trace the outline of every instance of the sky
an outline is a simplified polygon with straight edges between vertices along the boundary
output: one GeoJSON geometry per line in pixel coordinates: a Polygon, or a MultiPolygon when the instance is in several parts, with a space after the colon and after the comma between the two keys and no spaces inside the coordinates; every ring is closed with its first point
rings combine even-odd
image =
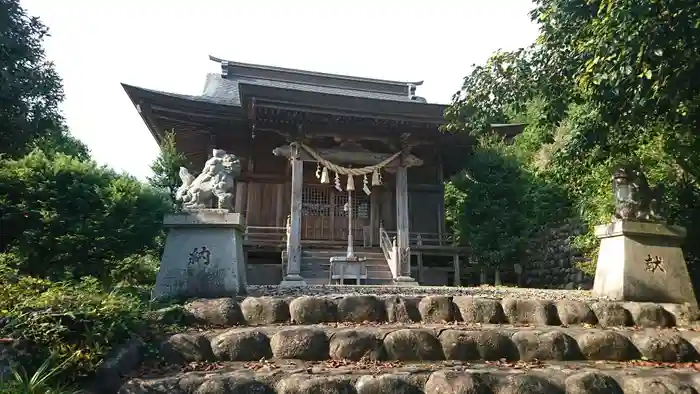
{"type": "Polygon", "coordinates": [[[21,0],[30,15],[37,16],[49,27],[51,35],[45,43],[47,57],[54,62],[63,80],[66,97],[62,109],[72,134],[88,145],[95,160],[143,179],[150,175],[150,163],[157,157],[158,147],[119,83],[184,94],[201,94],[207,72],[220,72],[220,65],[209,60],[208,55],[235,61],[373,78],[410,81],[425,80],[416,93],[434,103],[448,103],[473,65],[483,63],[496,49],[511,50],[531,44],[537,36],[537,29],[526,14],[533,7],[529,0],[302,0],[60,0],[21,0]]]}

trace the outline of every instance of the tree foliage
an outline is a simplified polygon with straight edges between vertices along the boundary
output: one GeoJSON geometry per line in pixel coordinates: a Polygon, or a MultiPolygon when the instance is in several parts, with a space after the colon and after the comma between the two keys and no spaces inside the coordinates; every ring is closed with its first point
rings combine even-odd
{"type": "Polygon", "coordinates": [[[158,237],[162,231],[162,217],[170,208],[161,194],[131,177],[119,174],[89,161],[82,161],[60,153],[50,158],[39,150],[20,159],[3,161],[0,166],[0,223],[3,235],[0,245],[0,252],[8,252],[17,258],[15,266],[22,274],[57,279],[93,276],[107,281],[119,261],[131,255],[158,250],[158,237]]]}
{"type": "Polygon", "coordinates": [[[40,137],[59,138],[63,135],[62,120],[58,107],[63,97],[61,81],[51,62],[46,59],[42,45],[44,39],[48,34],[48,30],[37,18],[28,16],[17,0],[0,0],[0,87],[0,153],[16,157],[28,152],[33,141],[40,137]]]}
{"type": "Polygon", "coordinates": [[[173,205],[176,205],[175,194],[181,183],[179,172],[180,167],[188,168],[189,162],[185,155],[177,150],[175,136],[174,132],[167,132],[160,145],[160,151],[159,155],[151,165],[153,176],[148,179],[151,186],[164,191],[168,194],[173,205]]]}
{"type": "MultiPolygon", "coordinates": [[[[475,234],[478,230],[493,234],[501,232],[501,242],[469,236],[473,250],[511,249],[512,240],[521,238],[548,223],[533,218],[528,209],[554,203],[572,207],[565,213],[579,218],[591,228],[610,219],[611,209],[610,169],[618,162],[631,160],[640,163],[652,182],[666,184],[666,213],[670,221],[689,227],[689,238],[696,237],[700,228],[692,223],[700,216],[700,187],[697,182],[700,172],[700,157],[696,153],[700,147],[700,4],[690,0],[536,0],[531,16],[540,28],[540,36],[530,47],[512,52],[497,52],[483,65],[474,67],[446,113],[449,131],[484,135],[491,122],[526,122],[528,127],[505,149],[491,139],[480,139],[476,155],[466,163],[472,172],[488,179],[502,179],[495,183],[488,181],[467,187],[457,178],[450,186],[465,194],[460,201],[472,201],[455,209],[454,199],[446,201],[458,212],[452,215],[469,218],[479,212],[491,212],[478,225],[465,219],[458,230],[465,234],[475,234]],[[518,167],[524,174],[517,178],[547,186],[517,213],[499,213],[498,206],[511,206],[520,200],[520,195],[505,195],[505,200],[492,198],[496,189],[510,189],[518,167]],[[499,166],[478,157],[494,153],[517,164],[499,166]],[[485,172],[478,166],[488,166],[491,172],[485,172]],[[552,195],[548,190],[562,191],[552,195]]],[[[597,242],[590,231],[575,241],[585,252],[594,253],[597,242]]],[[[700,257],[700,247],[688,242],[685,248],[690,260],[700,257]]]]}
{"type": "Polygon", "coordinates": [[[29,17],[16,0],[0,0],[0,337],[14,339],[15,345],[5,347],[11,360],[18,361],[31,372],[36,371],[39,380],[20,375],[13,381],[0,381],[0,391],[12,393],[41,392],[59,392],[64,383],[85,382],[115,345],[120,345],[138,333],[147,342],[160,342],[148,336],[166,326],[159,320],[149,320],[146,301],[159,265],[158,255],[162,244],[162,216],[173,208],[161,191],[128,176],[97,165],[91,160],[87,146],[69,134],[58,108],[63,96],[61,82],[41,46],[48,31],[37,18],[29,17]],[[46,360],[55,361],[59,367],[48,372],[46,360]],[[53,377],[50,382],[42,379],[53,377]]]}

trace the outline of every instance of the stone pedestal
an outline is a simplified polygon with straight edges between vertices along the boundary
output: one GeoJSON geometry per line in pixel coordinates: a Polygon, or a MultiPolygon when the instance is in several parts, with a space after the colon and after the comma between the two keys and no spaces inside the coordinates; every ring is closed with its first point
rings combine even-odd
{"type": "Polygon", "coordinates": [[[593,291],[594,296],[607,297],[613,300],[664,303],[689,303],[697,310],[697,303],[681,247],[686,234],[685,228],[663,224],[629,221],[620,221],[596,227],[595,234],[601,240],[593,291]]]}
{"type": "Polygon", "coordinates": [[[205,209],[169,215],[164,218],[164,224],[168,232],[155,287],[152,296],[156,298],[185,297],[198,297],[207,298],[235,296],[246,292],[246,270],[243,251],[242,238],[244,218],[238,213],[231,213],[226,210],[205,209]]]}

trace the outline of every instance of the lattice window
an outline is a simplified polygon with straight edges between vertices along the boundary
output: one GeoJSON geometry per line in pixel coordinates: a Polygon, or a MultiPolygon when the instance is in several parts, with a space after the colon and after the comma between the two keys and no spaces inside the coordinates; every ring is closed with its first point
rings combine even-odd
{"type": "MultiPolygon", "coordinates": [[[[368,219],[370,214],[369,198],[370,197],[363,193],[353,193],[352,206],[353,214],[353,218],[368,219]]],[[[348,202],[348,197],[347,192],[336,194],[334,204],[335,216],[347,216],[347,213],[344,208],[346,203],[348,202]]]]}
{"type": "Polygon", "coordinates": [[[304,186],[302,190],[302,215],[307,216],[330,216],[331,205],[330,202],[329,189],[325,188],[309,186],[304,186]]]}

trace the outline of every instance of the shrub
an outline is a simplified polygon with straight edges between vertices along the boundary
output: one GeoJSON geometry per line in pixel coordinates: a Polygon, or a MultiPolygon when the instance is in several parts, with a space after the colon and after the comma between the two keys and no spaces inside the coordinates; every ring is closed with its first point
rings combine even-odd
{"type": "Polygon", "coordinates": [[[73,358],[80,353],[76,353],[58,364],[56,361],[56,356],[52,355],[48,358],[30,375],[22,365],[16,365],[12,370],[12,377],[8,380],[4,382],[0,381],[0,388],[3,393],[10,394],[80,394],[84,391],[71,388],[70,386],[55,381],[56,376],[60,374],[73,358]]]}
{"type": "Polygon", "coordinates": [[[153,176],[148,179],[149,184],[155,188],[167,193],[169,200],[175,209],[181,209],[180,202],[175,200],[175,195],[177,190],[181,184],[181,180],[179,174],[180,167],[189,167],[192,165],[183,153],[177,150],[175,132],[166,132],[161,142],[159,155],[151,165],[153,176]]]}
{"type": "Polygon", "coordinates": [[[11,266],[18,269],[20,274],[57,280],[71,279],[92,276],[106,282],[115,279],[111,271],[124,272],[123,260],[137,254],[159,253],[163,215],[171,209],[163,194],[129,176],[120,174],[89,161],[83,161],[58,153],[50,158],[41,151],[37,150],[19,160],[7,160],[0,162],[0,226],[2,233],[0,252],[8,252],[15,256],[11,266]]]}
{"type": "Polygon", "coordinates": [[[570,204],[561,188],[537,175],[526,166],[518,151],[518,146],[505,143],[501,138],[484,136],[477,138],[478,142],[473,153],[468,157],[466,165],[468,170],[457,175],[445,187],[446,219],[462,242],[471,246],[471,257],[477,263],[491,267],[506,266],[522,262],[528,239],[533,233],[546,226],[568,217],[570,204]]]}
{"type": "Polygon", "coordinates": [[[143,319],[145,304],[135,296],[118,291],[106,291],[95,278],[84,278],[79,283],[56,282],[25,276],[20,277],[7,275],[7,269],[0,282],[0,313],[4,316],[5,324],[0,330],[0,334],[18,341],[23,349],[18,361],[32,371],[48,358],[66,360],[61,376],[63,381],[73,381],[88,376],[101,362],[112,346],[126,342],[134,333],[143,332],[149,326],[143,319]]]}

